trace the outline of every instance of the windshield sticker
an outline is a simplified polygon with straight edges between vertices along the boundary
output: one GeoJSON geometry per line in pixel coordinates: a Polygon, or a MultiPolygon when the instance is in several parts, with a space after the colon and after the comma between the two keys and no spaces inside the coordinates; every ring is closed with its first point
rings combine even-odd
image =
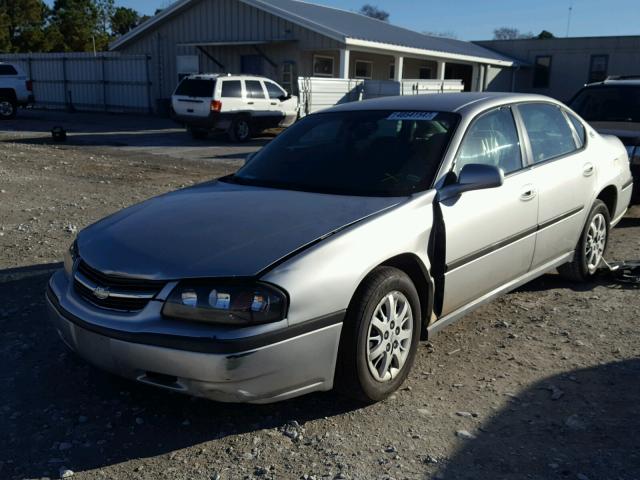
{"type": "Polygon", "coordinates": [[[386,120],[425,120],[429,121],[434,119],[438,114],[438,112],[429,112],[417,111],[411,112],[406,111],[402,112],[395,112],[388,116],[386,120]]]}

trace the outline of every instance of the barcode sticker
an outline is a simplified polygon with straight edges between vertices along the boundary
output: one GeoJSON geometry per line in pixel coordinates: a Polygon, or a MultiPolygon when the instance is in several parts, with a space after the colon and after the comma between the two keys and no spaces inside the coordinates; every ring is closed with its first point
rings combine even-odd
{"type": "Polygon", "coordinates": [[[404,111],[402,112],[394,112],[386,118],[389,120],[433,120],[438,114],[438,112],[428,112],[416,111],[412,112],[408,111],[404,111]]]}

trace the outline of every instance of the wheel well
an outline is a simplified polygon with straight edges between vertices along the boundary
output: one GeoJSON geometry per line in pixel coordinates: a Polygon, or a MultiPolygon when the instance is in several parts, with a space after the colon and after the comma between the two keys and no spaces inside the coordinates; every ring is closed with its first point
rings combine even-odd
{"type": "Polygon", "coordinates": [[[15,101],[16,99],[16,95],[15,90],[11,89],[5,89],[7,88],[3,89],[0,89],[0,97],[7,97],[12,100],[15,101]]]}
{"type": "Polygon", "coordinates": [[[615,186],[611,185],[601,191],[597,197],[597,199],[601,200],[606,206],[609,211],[610,216],[613,217],[615,214],[617,203],[617,190],[615,186]]]}
{"type": "Polygon", "coordinates": [[[424,265],[416,255],[408,253],[392,257],[378,266],[391,266],[399,269],[406,273],[415,285],[420,301],[421,308],[422,328],[423,339],[426,339],[426,327],[428,326],[433,308],[433,290],[429,275],[424,265]]]}

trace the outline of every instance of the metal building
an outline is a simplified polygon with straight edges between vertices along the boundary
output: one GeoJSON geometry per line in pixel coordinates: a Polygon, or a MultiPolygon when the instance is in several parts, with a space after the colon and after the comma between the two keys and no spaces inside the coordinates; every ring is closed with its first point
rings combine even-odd
{"type": "Polygon", "coordinates": [[[477,44],[520,60],[520,68],[507,71],[490,69],[487,78],[488,89],[495,91],[507,90],[548,95],[567,102],[584,84],[604,80],[607,76],[626,75],[640,75],[640,36],[610,36],[608,37],[581,37],[538,39],[497,40],[476,42],[477,44]]]}
{"type": "Polygon", "coordinates": [[[151,75],[155,99],[165,99],[169,97],[181,76],[191,73],[245,73],[265,75],[277,81],[290,91],[296,92],[298,76],[384,80],[421,79],[462,79],[465,90],[484,90],[488,69],[513,68],[516,63],[513,59],[473,43],[424,35],[352,12],[294,0],[180,0],[112,43],[110,50],[128,54],[145,54],[151,57],[151,75]]]}

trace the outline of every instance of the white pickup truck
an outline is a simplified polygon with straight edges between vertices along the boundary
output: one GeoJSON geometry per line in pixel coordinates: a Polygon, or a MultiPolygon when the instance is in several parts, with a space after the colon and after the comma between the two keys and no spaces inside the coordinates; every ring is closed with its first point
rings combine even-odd
{"type": "Polygon", "coordinates": [[[10,119],[16,116],[17,106],[25,106],[34,102],[32,82],[22,70],[20,67],[9,63],[0,62],[0,119],[10,119]]]}

